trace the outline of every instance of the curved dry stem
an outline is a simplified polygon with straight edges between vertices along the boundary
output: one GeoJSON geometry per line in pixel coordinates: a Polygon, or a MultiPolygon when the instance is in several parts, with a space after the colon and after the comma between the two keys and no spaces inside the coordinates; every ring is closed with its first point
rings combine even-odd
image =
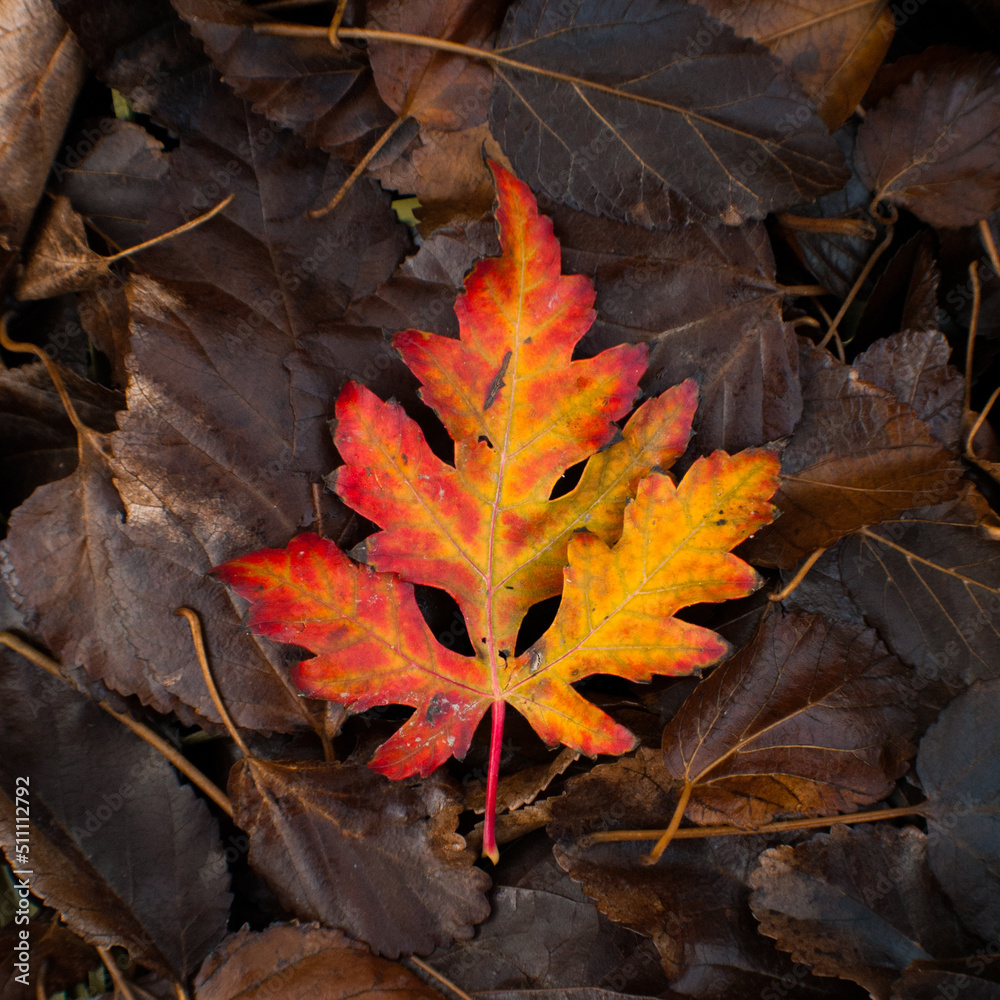
{"type": "Polygon", "coordinates": [[[691,796],[694,786],[694,782],[686,782],[682,790],[673,816],[667,828],[660,834],[654,847],[648,854],[639,860],[643,865],[652,865],[658,862],[663,853],[679,830],[679,826],[691,796]]]}
{"type": "Polygon", "coordinates": [[[986,250],[995,273],[1000,276],[1000,257],[987,219],[981,219],[978,224],[978,228],[982,244],[986,250]]]}
{"type": "Polygon", "coordinates": [[[828,549],[824,547],[817,549],[809,556],[786,586],[779,591],[768,596],[771,602],[783,601],[794,592],[814,565],[828,549]]]}
{"type": "Polygon", "coordinates": [[[12,352],[33,354],[40,359],[55,387],[68,418],[76,431],[80,442],[86,441],[102,452],[98,435],[84,424],[78,415],[61,374],[52,358],[39,346],[31,343],[14,341],[9,338],[7,331],[7,324],[11,313],[0,316],[0,346],[12,352]]]}
{"type": "Polygon", "coordinates": [[[885,222],[886,234],[883,240],[875,249],[869,257],[854,284],[835,315],[828,330],[824,337],[817,346],[823,349],[836,334],[840,323],[879,259],[891,243],[894,235],[894,227],[892,222],[885,222]]]}
{"type": "Polygon", "coordinates": [[[309,218],[316,219],[321,218],[333,211],[356,182],[370,163],[408,116],[400,115],[395,120],[383,133],[354,169],[338,190],[332,199],[322,208],[310,210],[307,214],[309,218]]]}
{"type": "Polygon", "coordinates": [[[981,285],[978,272],[978,261],[974,261],[969,264],[969,272],[973,295],[972,307],[967,342],[962,424],[966,425],[971,409],[972,369],[973,364],[975,341],[977,334],[981,300],[981,285]]]}
{"type": "Polygon", "coordinates": [[[253,757],[234,724],[215,684],[208,661],[201,624],[197,614],[192,608],[180,607],[175,610],[174,615],[186,618],[189,625],[196,654],[210,696],[229,734],[241,751],[244,757],[249,759],[253,757]]]}
{"type": "MultiPolygon", "coordinates": [[[[749,829],[723,825],[685,828],[676,830],[671,839],[698,839],[716,836],[750,836],[759,834],[821,828],[842,824],[862,823],[908,816],[927,816],[927,803],[912,806],[894,807],[863,813],[841,814],[825,817],[813,817],[772,823],[749,829]]],[[[661,839],[667,831],[653,830],[621,830],[594,833],[580,839],[580,844],[584,847],[599,843],[649,841],[661,839]]]]}
{"type": "Polygon", "coordinates": [[[112,980],[116,997],[120,995],[127,1000],[136,1000],[135,996],[131,989],[129,984],[122,975],[117,963],[109,949],[99,946],[95,947],[112,980]]]}
{"type": "Polygon", "coordinates": [[[116,261],[163,242],[176,236],[189,231],[199,226],[224,210],[235,198],[235,193],[231,193],[220,203],[202,215],[167,232],[103,259],[108,263],[116,261]]]}
{"type": "MultiPolygon", "coordinates": [[[[113,709],[104,701],[97,701],[96,705],[129,729],[164,756],[172,765],[231,817],[233,812],[230,800],[217,786],[174,747],[153,730],[128,716],[113,709]]],[[[73,686],[63,673],[59,662],[42,653],[13,633],[0,631],[0,643],[69,685],[73,686]]]]}
{"type": "Polygon", "coordinates": [[[978,461],[973,447],[975,438],[997,400],[1000,395],[1000,387],[997,387],[991,395],[983,410],[979,415],[968,434],[966,439],[965,450],[965,457],[973,461],[978,461]]]}
{"type": "Polygon", "coordinates": [[[845,235],[858,237],[868,240],[874,239],[878,233],[875,227],[870,221],[863,219],[835,218],[820,218],[800,216],[788,213],[778,213],[776,217],[778,222],[784,227],[795,231],[845,235]]]}
{"type": "Polygon", "coordinates": [[[408,959],[411,963],[436,980],[462,1000],[475,1000],[470,994],[463,990],[448,978],[418,957],[414,955],[409,955],[408,959]]]}

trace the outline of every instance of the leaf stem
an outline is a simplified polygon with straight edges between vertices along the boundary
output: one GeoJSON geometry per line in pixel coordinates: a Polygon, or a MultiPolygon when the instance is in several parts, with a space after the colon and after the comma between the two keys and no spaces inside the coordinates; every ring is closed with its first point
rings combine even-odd
{"type": "MultiPolygon", "coordinates": [[[[841,824],[851,824],[890,819],[913,815],[925,816],[927,803],[917,805],[888,808],[865,813],[843,814],[826,817],[813,817],[772,823],[749,829],[723,825],[685,828],[676,830],[671,839],[698,839],[715,836],[749,836],[767,833],[819,828],[841,824]]],[[[667,831],[651,830],[620,830],[594,833],[581,838],[581,845],[586,847],[599,843],[645,841],[661,839],[667,831]]]]}
{"type": "Polygon", "coordinates": [[[972,307],[968,333],[965,372],[965,380],[963,406],[963,425],[967,422],[971,409],[971,399],[974,353],[981,302],[981,285],[978,272],[978,261],[974,261],[969,264],[968,271],[973,292],[972,307]]]}
{"type": "Polygon", "coordinates": [[[328,203],[321,208],[310,210],[307,214],[310,219],[319,219],[333,211],[362,174],[373,159],[409,116],[400,114],[386,129],[364,156],[328,203]]]}
{"type": "Polygon", "coordinates": [[[411,963],[424,972],[438,981],[462,1000],[475,1000],[472,996],[427,963],[415,955],[411,955],[407,957],[411,963]]]}
{"type": "Polygon", "coordinates": [[[654,847],[649,854],[639,859],[643,865],[652,865],[656,863],[679,830],[679,826],[691,796],[694,786],[694,782],[686,782],[683,787],[673,816],[666,830],[662,831],[654,847]]]}
{"type": "Polygon", "coordinates": [[[990,228],[989,223],[987,219],[981,219],[978,224],[978,228],[982,242],[990,258],[991,264],[996,274],[1000,276],[1000,258],[990,228]]]}
{"type": "Polygon", "coordinates": [[[496,806],[503,732],[506,703],[501,699],[492,703],[492,726],[487,778],[482,854],[496,864],[500,859],[495,836],[496,806]]]}
{"type": "Polygon", "coordinates": [[[208,661],[200,621],[195,610],[185,607],[175,609],[174,614],[185,618],[189,624],[196,653],[210,697],[230,735],[241,751],[244,757],[250,759],[253,755],[241,737],[227,710],[214,681],[208,661]]]}
{"type": "MultiPolygon", "coordinates": [[[[189,761],[174,747],[150,728],[126,715],[116,711],[103,701],[95,701],[96,705],[128,728],[164,756],[169,762],[232,818],[233,812],[230,800],[215,784],[189,761]]],[[[0,631],[0,643],[23,656],[31,662],[69,685],[75,687],[63,673],[58,662],[42,653],[14,634],[0,631]]]]}
{"type": "Polygon", "coordinates": [[[130,256],[138,252],[158,244],[197,227],[209,220],[226,208],[235,198],[235,193],[231,193],[216,206],[196,218],[169,231],[107,257],[102,258],[105,263],[110,263],[130,256]]]}
{"type": "Polygon", "coordinates": [[[894,226],[890,220],[886,224],[886,235],[869,257],[849,292],[834,317],[826,334],[817,346],[823,349],[836,334],[840,323],[861,289],[878,260],[892,242],[894,235],[894,226]]]}
{"type": "Polygon", "coordinates": [[[783,601],[794,592],[814,565],[828,549],[824,547],[815,550],[805,561],[786,586],[779,591],[768,596],[771,602],[783,601]]]}

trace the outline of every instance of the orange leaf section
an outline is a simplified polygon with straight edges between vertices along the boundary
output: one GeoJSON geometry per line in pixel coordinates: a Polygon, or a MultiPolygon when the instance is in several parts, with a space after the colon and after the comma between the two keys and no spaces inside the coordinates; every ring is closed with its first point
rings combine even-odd
{"type": "Polygon", "coordinates": [[[573,350],[593,321],[594,288],[586,277],[561,275],[559,245],[526,186],[495,164],[502,257],[479,261],[455,307],[460,327],[460,340],[412,330],[397,335],[393,344],[422,383],[421,397],[437,412],[455,443],[455,467],[438,460],[425,444],[421,430],[396,404],[384,403],[360,387],[348,386],[338,401],[336,443],[347,464],[336,472],[335,489],[347,504],[385,529],[367,541],[366,560],[380,570],[396,572],[410,581],[443,588],[457,600],[473,639],[490,650],[513,650],[519,624],[532,604],[558,593],[569,534],[583,526],[612,543],[617,537],[625,504],[639,479],[655,466],[668,467],[687,446],[697,387],[689,382],[639,409],[618,444],[611,446],[563,503],[549,503],[552,488],[565,470],[611,443],[617,432],[615,422],[631,410],[646,363],[647,345],[622,345],[585,360],[572,361],[573,350]]]}
{"type": "Polygon", "coordinates": [[[261,635],[306,647],[317,656],[298,665],[293,679],[305,693],[343,703],[356,712],[381,704],[409,704],[416,712],[372,759],[371,767],[393,778],[428,774],[453,754],[462,758],[487,708],[494,708],[484,848],[494,859],[493,817],[504,708],[510,702],[545,740],[588,753],[621,754],[636,744],[633,735],[575,692],[571,684],[599,671],[640,682],[705,666],[723,655],[727,646],[716,634],[673,617],[685,605],[744,596],[760,585],[756,572],[729,551],[772,518],[779,460],[764,449],[697,460],[678,486],[663,471],[687,447],[697,390],[690,380],[641,405],[619,432],[617,423],[632,406],[646,361],[646,347],[626,345],[574,362],[572,351],[592,321],[593,288],[585,278],[561,276],[559,246],[526,187],[494,164],[503,255],[477,264],[456,307],[462,336],[456,340],[411,330],[396,336],[396,347],[423,384],[423,393],[456,441],[454,466],[434,456],[417,424],[395,402],[384,403],[361,385],[347,384],[337,401],[335,442],[346,463],[336,473],[335,488],[344,501],[384,529],[365,541],[366,566],[353,562],[329,541],[301,534],[283,550],[265,550],[224,564],[215,574],[252,603],[250,626],[261,635]],[[442,587],[458,600],[475,646],[475,656],[460,656],[437,643],[418,611],[414,583],[442,587]],[[562,592],[563,600],[551,630],[520,657],[513,656],[518,627],[531,604],[562,592]],[[549,496],[564,470],[590,456],[576,488],[553,501],[549,496]]]}

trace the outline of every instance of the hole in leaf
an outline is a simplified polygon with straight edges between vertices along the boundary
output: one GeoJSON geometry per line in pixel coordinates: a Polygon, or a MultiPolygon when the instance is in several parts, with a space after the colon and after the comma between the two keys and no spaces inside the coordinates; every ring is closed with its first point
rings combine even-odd
{"type": "Polygon", "coordinates": [[[480,435],[478,438],[478,442],[482,443],[486,443],[486,444],[492,451],[493,445],[485,435],[480,435]]]}
{"type": "Polygon", "coordinates": [[[554,485],[549,498],[551,500],[556,499],[568,493],[576,487],[582,475],[584,467],[586,466],[586,459],[572,466],[564,472],[554,485]]]}
{"type": "Polygon", "coordinates": [[[537,603],[530,608],[524,618],[519,629],[515,651],[515,655],[519,656],[543,635],[553,622],[561,600],[561,596],[556,596],[537,603]]]}
{"type": "Polygon", "coordinates": [[[444,591],[436,588],[418,584],[414,586],[417,605],[425,621],[439,643],[461,655],[472,656],[474,652],[462,614],[456,601],[444,591]]]}

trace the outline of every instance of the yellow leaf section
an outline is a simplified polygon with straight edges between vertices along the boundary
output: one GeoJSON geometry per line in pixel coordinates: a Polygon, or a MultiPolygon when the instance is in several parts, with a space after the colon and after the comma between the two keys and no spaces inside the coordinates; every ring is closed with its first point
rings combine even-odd
{"type": "Polygon", "coordinates": [[[780,463],[774,452],[757,449],[730,456],[722,451],[697,461],[677,487],[667,476],[653,473],[640,483],[635,502],[627,508],[621,540],[612,549],[594,535],[578,534],[570,541],[562,602],[551,629],[514,663],[503,694],[547,742],[559,742],[588,754],[622,752],[608,747],[621,738],[610,719],[574,691],[570,684],[593,673],[613,674],[634,681],[647,681],[655,674],[684,674],[714,662],[726,653],[727,645],[714,632],[673,618],[678,609],[697,603],[743,597],[757,589],[761,579],[749,565],[729,551],[771,520],[774,510],[768,500],[777,488],[780,463]]]}

